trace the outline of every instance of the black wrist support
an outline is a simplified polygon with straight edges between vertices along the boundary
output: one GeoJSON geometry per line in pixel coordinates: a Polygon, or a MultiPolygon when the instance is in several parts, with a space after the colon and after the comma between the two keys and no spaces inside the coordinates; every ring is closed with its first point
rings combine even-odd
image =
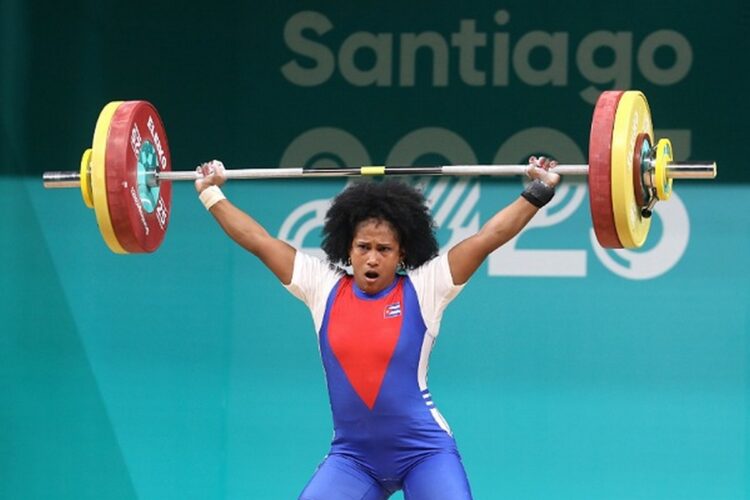
{"type": "Polygon", "coordinates": [[[555,188],[547,185],[538,179],[535,179],[527,185],[525,190],[521,194],[522,197],[538,208],[541,208],[551,200],[555,192],[555,188]]]}

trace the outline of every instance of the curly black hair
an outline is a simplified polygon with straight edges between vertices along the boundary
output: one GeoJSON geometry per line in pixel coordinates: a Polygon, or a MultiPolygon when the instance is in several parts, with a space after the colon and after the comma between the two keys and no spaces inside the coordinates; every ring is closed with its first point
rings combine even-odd
{"type": "Polygon", "coordinates": [[[394,230],[400,246],[404,253],[403,266],[408,269],[417,268],[438,254],[438,245],[434,232],[435,225],[423,194],[419,190],[404,183],[393,180],[386,180],[382,182],[371,181],[357,182],[337,195],[327,213],[323,229],[323,238],[322,247],[330,262],[343,264],[347,263],[352,242],[358,224],[369,219],[375,219],[388,222],[394,230]]]}

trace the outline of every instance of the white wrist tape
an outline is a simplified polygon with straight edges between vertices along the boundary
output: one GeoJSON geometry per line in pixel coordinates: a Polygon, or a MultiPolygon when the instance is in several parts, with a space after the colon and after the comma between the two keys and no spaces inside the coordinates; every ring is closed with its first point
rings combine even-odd
{"type": "Polygon", "coordinates": [[[210,210],[211,207],[220,201],[226,199],[226,197],[218,186],[210,186],[204,190],[199,194],[199,198],[206,210],[210,210]]]}

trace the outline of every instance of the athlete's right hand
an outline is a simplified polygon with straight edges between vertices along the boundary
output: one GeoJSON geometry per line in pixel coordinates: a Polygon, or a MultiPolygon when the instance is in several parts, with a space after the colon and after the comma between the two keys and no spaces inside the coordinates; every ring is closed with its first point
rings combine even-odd
{"type": "Polygon", "coordinates": [[[202,164],[195,169],[198,176],[195,182],[195,187],[199,194],[200,193],[207,188],[214,185],[216,186],[220,186],[224,184],[226,180],[226,171],[222,162],[217,160],[213,160],[202,164]]]}

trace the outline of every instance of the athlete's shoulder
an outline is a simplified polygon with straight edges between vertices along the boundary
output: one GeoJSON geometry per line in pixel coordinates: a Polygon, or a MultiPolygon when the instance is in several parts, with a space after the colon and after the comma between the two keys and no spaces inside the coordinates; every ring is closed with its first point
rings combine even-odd
{"type": "Polygon", "coordinates": [[[447,257],[447,254],[440,254],[414,269],[408,270],[406,274],[409,279],[413,281],[417,280],[421,280],[427,277],[448,273],[450,276],[450,269],[447,257]]]}

